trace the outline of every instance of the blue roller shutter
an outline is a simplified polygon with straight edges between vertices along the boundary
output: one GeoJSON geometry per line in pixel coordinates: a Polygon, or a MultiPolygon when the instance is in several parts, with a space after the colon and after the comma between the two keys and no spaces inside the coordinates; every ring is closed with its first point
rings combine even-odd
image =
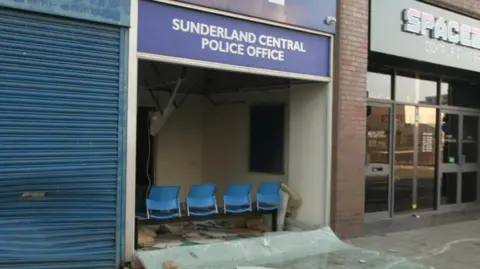
{"type": "Polygon", "coordinates": [[[64,268],[107,269],[117,267],[119,262],[120,234],[119,223],[120,217],[119,188],[121,180],[119,135],[122,116],[120,88],[121,80],[120,72],[121,28],[0,8],[0,268],[45,269],[64,268]]]}

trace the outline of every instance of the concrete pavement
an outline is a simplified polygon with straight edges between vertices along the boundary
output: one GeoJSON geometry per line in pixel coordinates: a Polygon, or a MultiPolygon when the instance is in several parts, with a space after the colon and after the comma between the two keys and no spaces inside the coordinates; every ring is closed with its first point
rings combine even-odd
{"type": "Polygon", "coordinates": [[[436,269],[476,269],[480,268],[480,220],[471,221],[427,228],[393,233],[383,235],[366,237],[347,240],[346,242],[361,248],[383,252],[396,256],[403,257],[415,262],[429,266],[436,269]]]}

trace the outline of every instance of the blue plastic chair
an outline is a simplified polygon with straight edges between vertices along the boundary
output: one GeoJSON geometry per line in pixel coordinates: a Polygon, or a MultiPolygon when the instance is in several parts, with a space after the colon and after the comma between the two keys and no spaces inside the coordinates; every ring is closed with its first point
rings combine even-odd
{"type": "Polygon", "coordinates": [[[280,192],[281,187],[282,183],[280,182],[265,182],[261,184],[261,185],[256,195],[256,204],[258,210],[275,210],[279,208],[281,199],[280,192]]]}
{"type": "Polygon", "coordinates": [[[187,208],[187,212],[188,216],[192,215],[197,216],[206,216],[216,214],[218,213],[218,208],[216,198],[215,196],[216,186],[215,184],[201,184],[197,185],[192,185],[186,200],[187,208]]]}
{"type": "Polygon", "coordinates": [[[171,219],[177,217],[181,217],[181,210],[179,196],[180,186],[153,186],[150,190],[148,196],[146,200],[147,214],[147,218],[160,219],[171,219]],[[162,213],[161,215],[157,213],[162,213]]]}
{"type": "Polygon", "coordinates": [[[224,202],[224,213],[241,213],[249,211],[252,211],[251,196],[251,192],[252,184],[244,183],[246,184],[232,184],[228,187],[226,192],[223,198],[224,202]]]}

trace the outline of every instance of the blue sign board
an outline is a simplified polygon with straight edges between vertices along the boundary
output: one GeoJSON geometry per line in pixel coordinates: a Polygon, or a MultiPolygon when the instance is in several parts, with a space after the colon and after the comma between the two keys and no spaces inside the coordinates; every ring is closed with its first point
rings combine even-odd
{"type": "Polygon", "coordinates": [[[225,11],[269,20],[324,32],[335,33],[335,25],[329,25],[325,23],[327,17],[336,17],[336,0],[176,0],[176,1],[194,4],[225,11]]]}
{"type": "Polygon", "coordinates": [[[139,1],[138,51],[144,53],[169,56],[246,67],[256,68],[323,77],[330,77],[330,56],[331,44],[330,37],[303,32],[251,22],[180,7],[148,1],[139,1]]]}
{"type": "Polygon", "coordinates": [[[0,8],[5,7],[55,15],[91,21],[122,26],[130,26],[130,0],[0,0],[0,8]]]}

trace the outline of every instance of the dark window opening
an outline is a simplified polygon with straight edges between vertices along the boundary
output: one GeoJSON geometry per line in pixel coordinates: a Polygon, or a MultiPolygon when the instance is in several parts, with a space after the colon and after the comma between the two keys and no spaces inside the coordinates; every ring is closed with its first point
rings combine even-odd
{"type": "Polygon", "coordinates": [[[274,105],[262,105],[252,106],[250,109],[250,150],[249,171],[254,172],[284,174],[284,157],[285,108],[285,104],[276,104],[274,105]]]}
{"type": "Polygon", "coordinates": [[[138,107],[137,118],[137,135],[136,158],[136,212],[146,212],[145,203],[147,190],[150,184],[149,179],[153,181],[154,167],[154,162],[153,137],[150,136],[149,129],[149,109],[145,107],[138,107]]]}
{"type": "Polygon", "coordinates": [[[480,109],[480,104],[478,100],[480,100],[480,95],[479,91],[480,85],[476,83],[466,82],[467,81],[454,80],[445,80],[441,85],[441,93],[440,100],[442,105],[461,107],[467,108],[480,109]]]}

